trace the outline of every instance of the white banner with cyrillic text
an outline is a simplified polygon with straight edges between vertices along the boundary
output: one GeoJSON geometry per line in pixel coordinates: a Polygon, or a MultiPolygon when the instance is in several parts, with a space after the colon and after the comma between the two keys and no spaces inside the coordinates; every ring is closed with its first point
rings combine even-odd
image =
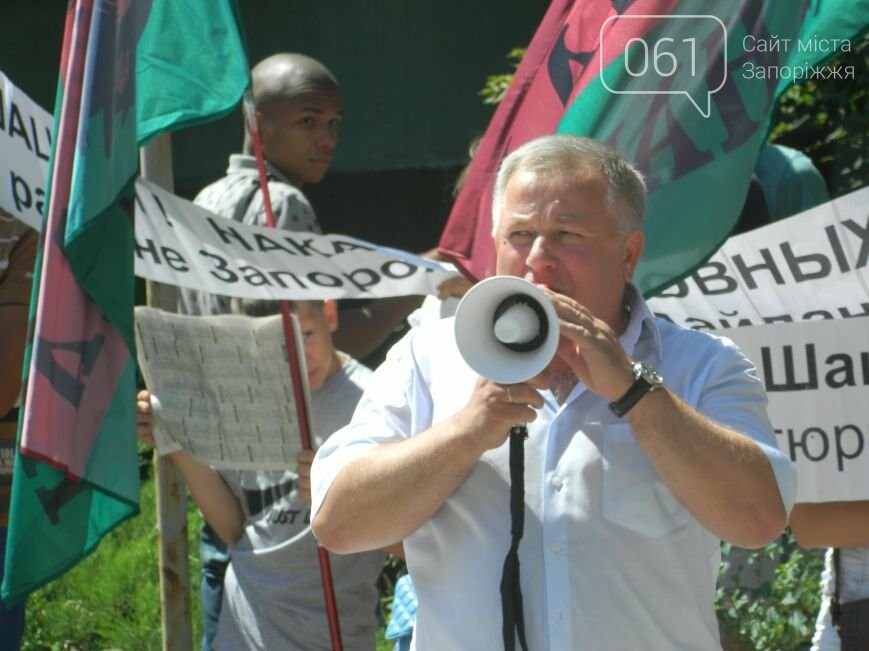
{"type": "Polygon", "coordinates": [[[817,319],[834,319],[869,314],[869,186],[773,224],[729,238],[709,261],[688,277],[649,301],[649,305],[657,315],[695,329],[717,330],[743,326],[817,319]]]}
{"type": "Polygon", "coordinates": [[[684,280],[648,302],[656,315],[694,329],[716,331],[734,340],[757,366],[769,397],[769,413],[780,449],[796,463],[799,473],[798,501],[810,502],[869,499],[869,399],[869,273],[869,188],[865,188],[781,221],[729,239],[708,262],[684,280]]]}
{"type": "Polygon", "coordinates": [[[438,284],[458,274],[447,266],[400,250],[379,246],[344,235],[322,235],[246,225],[217,216],[140,178],[136,183],[136,275],[153,281],[225,295],[256,299],[286,299],[290,300],[386,297],[419,294],[435,294],[438,284]]]}
{"type": "Polygon", "coordinates": [[[779,448],[795,462],[798,470],[797,502],[814,502],[869,499],[869,342],[869,317],[734,328],[721,333],[733,340],[756,365],[769,397],[769,412],[779,448]]]}

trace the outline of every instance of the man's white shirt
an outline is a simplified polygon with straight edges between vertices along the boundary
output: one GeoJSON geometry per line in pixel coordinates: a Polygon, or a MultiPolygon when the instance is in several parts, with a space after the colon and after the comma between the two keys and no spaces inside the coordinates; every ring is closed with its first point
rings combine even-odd
{"type": "MultiPolygon", "coordinates": [[[[561,406],[548,391],[543,393],[546,404],[528,428],[529,437],[525,444],[525,530],[519,551],[526,632],[530,649],[661,649],[720,649],[718,627],[713,606],[720,557],[719,542],[676,500],[658,476],[627,423],[610,412],[606,401],[579,383],[561,406]]],[[[403,542],[419,602],[413,643],[418,651],[502,648],[500,584],[503,561],[510,543],[508,442],[482,456],[466,479],[427,522],[403,542]]],[[[454,342],[452,318],[414,329],[392,350],[366,391],[350,424],[321,447],[313,468],[313,513],[319,508],[334,478],[346,463],[375,445],[414,436],[465,407],[477,376],[464,362],[454,342]]],[[[711,419],[744,433],[758,443],[772,465],[785,508],[790,510],[795,495],[796,473],[792,463],[778,450],[766,411],[766,397],[752,363],[727,339],[682,328],[655,318],[632,287],[631,320],[620,342],[632,359],[651,362],[662,375],[666,386],[711,419]]]]}

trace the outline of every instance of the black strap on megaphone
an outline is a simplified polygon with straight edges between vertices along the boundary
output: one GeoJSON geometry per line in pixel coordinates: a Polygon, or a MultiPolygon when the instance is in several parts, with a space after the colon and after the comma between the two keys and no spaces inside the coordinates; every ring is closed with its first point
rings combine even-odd
{"type": "Polygon", "coordinates": [[[524,441],[528,436],[527,427],[523,424],[511,426],[509,438],[510,503],[511,525],[511,545],[504,562],[500,588],[502,604],[503,625],[502,629],[505,651],[514,651],[517,634],[522,651],[528,651],[526,640],[520,579],[520,568],[518,549],[524,530],[524,441]]]}

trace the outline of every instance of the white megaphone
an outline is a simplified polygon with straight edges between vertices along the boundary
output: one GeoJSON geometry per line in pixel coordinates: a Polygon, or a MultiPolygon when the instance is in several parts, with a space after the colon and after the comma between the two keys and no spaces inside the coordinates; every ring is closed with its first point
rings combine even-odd
{"type": "Polygon", "coordinates": [[[560,336],[558,318],[553,305],[541,290],[526,280],[511,276],[493,276],[479,282],[465,294],[457,308],[454,326],[457,346],[466,363],[478,374],[495,382],[506,384],[524,382],[543,371],[555,355],[560,336]]]}

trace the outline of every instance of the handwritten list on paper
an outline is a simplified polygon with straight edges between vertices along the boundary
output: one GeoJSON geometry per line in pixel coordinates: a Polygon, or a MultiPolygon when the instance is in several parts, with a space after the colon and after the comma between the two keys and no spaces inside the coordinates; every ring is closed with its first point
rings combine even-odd
{"type": "MultiPolygon", "coordinates": [[[[280,315],[258,318],[235,315],[209,316],[185,316],[145,307],[136,307],[136,335],[139,365],[152,397],[155,439],[161,455],[183,449],[201,461],[219,468],[255,469],[278,469],[295,467],[297,454],[301,450],[297,412],[280,315]]],[[[294,319],[297,351],[303,350],[297,324],[294,319]]],[[[301,376],[305,379],[304,356],[300,355],[301,376]]]]}

